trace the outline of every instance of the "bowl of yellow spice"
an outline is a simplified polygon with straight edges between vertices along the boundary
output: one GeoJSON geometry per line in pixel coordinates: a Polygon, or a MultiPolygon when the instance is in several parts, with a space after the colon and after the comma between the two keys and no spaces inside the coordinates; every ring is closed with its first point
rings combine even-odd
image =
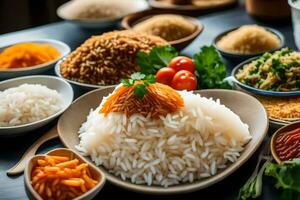
{"type": "Polygon", "coordinates": [[[49,70],[55,66],[56,62],[62,58],[70,53],[70,49],[68,45],[62,42],[56,40],[46,39],[41,39],[37,40],[24,41],[15,43],[0,47],[0,80],[16,77],[29,75],[40,74],[49,70]]]}

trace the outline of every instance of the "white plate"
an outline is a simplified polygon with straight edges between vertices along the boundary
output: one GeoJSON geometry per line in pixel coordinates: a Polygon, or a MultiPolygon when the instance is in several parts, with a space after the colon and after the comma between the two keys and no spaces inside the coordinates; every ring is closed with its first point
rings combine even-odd
{"type": "Polygon", "coordinates": [[[62,109],[58,112],[44,119],[34,122],[22,125],[13,126],[9,127],[0,127],[0,136],[10,136],[8,137],[20,135],[23,133],[31,131],[41,127],[45,125],[50,122],[64,112],[71,104],[74,96],[72,86],[67,82],[57,77],[51,76],[28,76],[26,77],[16,78],[0,82],[0,91],[10,88],[19,86],[25,83],[32,84],[40,84],[48,87],[48,88],[56,90],[62,97],[62,109]]]}
{"type": "Polygon", "coordinates": [[[57,61],[61,59],[70,53],[70,47],[66,44],[62,42],[57,40],[47,39],[38,39],[36,40],[30,40],[20,41],[13,43],[0,47],[0,53],[5,49],[13,45],[26,42],[26,43],[30,42],[31,43],[46,44],[50,45],[58,50],[60,54],[60,57],[52,61],[42,64],[30,67],[21,68],[5,69],[1,69],[0,67],[0,80],[1,80],[18,77],[23,76],[33,75],[42,73],[54,67],[57,61]]]}

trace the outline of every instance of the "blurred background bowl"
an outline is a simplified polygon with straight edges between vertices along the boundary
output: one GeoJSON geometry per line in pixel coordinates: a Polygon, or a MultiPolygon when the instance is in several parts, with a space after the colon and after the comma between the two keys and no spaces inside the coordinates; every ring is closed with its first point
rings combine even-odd
{"type": "Polygon", "coordinates": [[[285,46],[285,39],[282,33],[272,28],[261,26],[264,28],[268,31],[272,33],[277,36],[280,41],[280,46],[277,48],[272,50],[259,53],[249,54],[245,54],[228,52],[220,48],[219,48],[217,44],[220,39],[225,36],[229,33],[236,30],[240,28],[241,27],[237,27],[226,31],[219,34],[215,37],[213,41],[213,45],[219,52],[222,56],[233,61],[240,62],[263,54],[267,52],[273,52],[282,48],[285,46]]]}
{"type": "MultiPolygon", "coordinates": [[[[80,27],[88,29],[98,29],[110,27],[117,26],[118,24],[124,16],[122,15],[121,15],[117,17],[109,17],[98,19],[73,19],[69,17],[65,14],[65,9],[73,3],[73,1],[72,0],[60,6],[57,10],[57,15],[61,18],[74,24],[80,27]]],[[[131,7],[131,13],[136,12],[137,12],[149,9],[148,1],[144,0],[129,0],[132,4],[133,7],[131,7]]],[[[121,0],[124,1],[126,0],[121,0]]]]}
{"type": "MultiPolygon", "coordinates": [[[[177,49],[180,50],[184,49],[186,47],[196,39],[201,33],[204,29],[204,27],[202,23],[196,18],[191,17],[182,15],[178,15],[183,17],[191,23],[195,25],[195,29],[193,33],[187,36],[177,40],[169,41],[167,42],[171,45],[177,49]]],[[[165,14],[170,14],[169,12],[165,12],[152,10],[147,10],[149,11],[146,11],[130,14],[123,18],[122,23],[121,23],[123,28],[128,30],[132,30],[134,26],[135,25],[147,19],[156,15],[165,14]]]]}

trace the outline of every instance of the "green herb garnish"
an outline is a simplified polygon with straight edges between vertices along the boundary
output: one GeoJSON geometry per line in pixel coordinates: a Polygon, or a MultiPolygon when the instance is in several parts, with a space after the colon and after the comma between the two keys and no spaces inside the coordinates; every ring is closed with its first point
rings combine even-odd
{"type": "Polygon", "coordinates": [[[278,190],[280,188],[284,190],[282,194],[281,199],[289,200],[293,200],[300,199],[300,159],[295,159],[292,161],[288,161],[283,164],[268,163],[265,170],[265,175],[270,176],[276,179],[276,183],[275,186],[278,190]]]}
{"type": "Polygon", "coordinates": [[[138,72],[131,75],[130,79],[124,79],[121,81],[124,86],[129,87],[135,87],[134,93],[137,98],[143,99],[144,97],[148,92],[147,86],[151,85],[149,84],[153,84],[157,81],[156,80],[155,76],[151,74],[147,75],[138,72]],[[142,83],[135,84],[136,81],[140,82],[142,83]]]}
{"type": "Polygon", "coordinates": [[[149,54],[146,53],[141,51],[137,53],[136,62],[140,67],[141,69],[141,73],[148,75],[149,74],[155,74],[160,68],[165,67],[168,65],[171,60],[179,54],[177,50],[174,47],[170,46],[162,46],[160,47],[154,47],[149,54]]]}
{"type": "Polygon", "coordinates": [[[201,48],[200,52],[194,55],[194,60],[196,67],[196,74],[198,78],[198,88],[200,89],[221,88],[226,89],[230,89],[232,88],[226,80],[225,81],[226,75],[226,67],[224,63],[222,61],[220,56],[216,49],[212,46],[205,46],[201,48]]]}
{"type": "Polygon", "coordinates": [[[282,193],[281,198],[283,200],[300,200],[300,160],[299,158],[292,161],[287,161],[281,164],[273,163],[269,161],[265,162],[261,169],[256,168],[254,172],[243,187],[240,190],[238,199],[245,200],[251,198],[256,198],[260,196],[262,192],[262,181],[263,175],[269,176],[273,177],[276,181],[275,187],[278,189],[282,189],[282,193]]]}
{"type": "MultiPolygon", "coordinates": [[[[198,89],[204,89],[217,88],[230,89],[232,88],[226,80],[226,67],[222,61],[220,56],[217,51],[213,46],[205,46],[201,48],[199,53],[194,55],[194,60],[196,67],[195,73],[198,79],[198,89]]],[[[141,73],[146,74],[155,74],[160,68],[168,66],[169,62],[174,58],[178,56],[179,54],[177,50],[171,46],[164,46],[162,47],[156,47],[151,50],[149,54],[142,52],[137,52],[136,63],[141,67],[141,73]]]]}

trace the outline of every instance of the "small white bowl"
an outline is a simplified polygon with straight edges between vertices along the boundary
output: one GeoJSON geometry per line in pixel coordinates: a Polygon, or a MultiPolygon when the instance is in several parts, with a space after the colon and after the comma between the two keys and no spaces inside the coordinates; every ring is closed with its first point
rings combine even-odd
{"type": "MultiPolygon", "coordinates": [[[[74,2],[72,0],[60,6],[57,10],[57,15],[61,18],[68,21],[73,23],[80,27],[88,29],[107,28],[107,27],[116,26],[121,20],[125,15],[132,13],[141,11],[146,10],[149,8],[148,2],[145,0],[127,0],[128,2],[132,3],[131,12],[127,13],[124,15],[116,17],[110,17],[98,19],[72,19],[65,14],[64,12],[67,7],[74,2]]],[[[121,0],[124,1],[126,1],[125,0],[121,0]]]]}
{"type": "Polygon", "coordinates": [[[8,137],[17,136],[36,129],[41,127],[47,124],[53,120],[65,111],[71,104],[73,100],[74,95],[73,90],[70,84],[64,80],[57,77],[51,76],[29,76],[25,77],[16,78],[0,82],[0,91],[4,91],[6,89],[19,86],[26,83],[31,84],[40,84],[48,87],[48,88],[56,90],[62,97],[62,109],[58,112],[44,119],[26,124],[19,125],[7,127],[0,127],[0,136],[4,136],[8,137]]]}
{"type": "Polygon", "coordinates": [[[8,45],[7,45],[0,47],[0,53],[7,48],[13,45],[21,43],[29,43],[27,42],[41,44],[46,44],[50,45],[58,50],[60,54],[60,57],[52,61],[38,65],[37,65],[30,67],[19,68],[5,69],[1,69],[0,67],[0,78],[1,80],[18,77],[23,76],[39,74],[44,72],[54,67],[57,61],[61,59],[70,53],[71,50],[69,46],[61,41],[49,39],[39,39],[35,40],[28,40],[15,42],[8,45]]]}

